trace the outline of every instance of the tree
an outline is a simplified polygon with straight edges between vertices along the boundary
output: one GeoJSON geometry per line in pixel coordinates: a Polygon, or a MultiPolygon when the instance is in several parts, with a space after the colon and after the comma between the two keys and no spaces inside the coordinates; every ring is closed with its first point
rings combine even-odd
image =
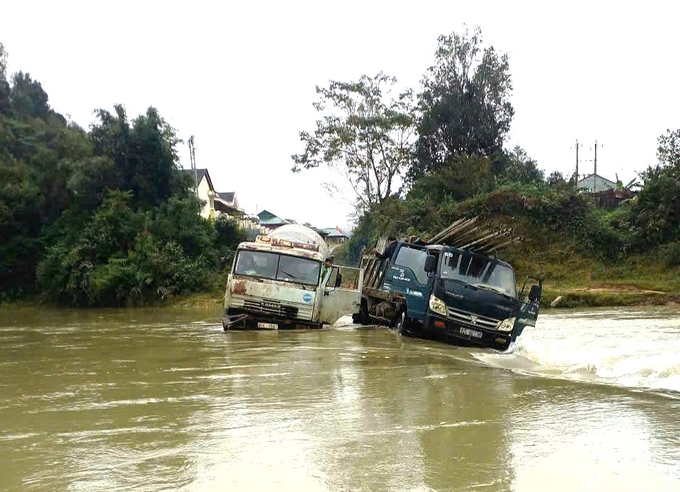
{"type": "Polygon", "coordinates": [[[503,170],[503,178],[510,182],[529,184],[538,184],[544,182],[544,172],[538,168],[537,163],[534,159],[530,158],[526,151],[517,144],[509,154],[503,170]]]}
{"type": "Polygon", "coordinates": [[[6,69],[7,65],[7,54],[2,43],[0,43],[0,114],[7,114],[11,111],[10,94],[10,85],[7,79],[6,69]]]}
{"type": "Polygon", "coordinates": [[[657,149],[657,156],[661,167],[680,167],[680,129],[673,131],[667,130],[666,134],[659,137],[658,140],[659,145],[657,149]]]}
{"type": "Polygon", "coordinates": [[[107,171],[105,185],[111,189],[131,190],[133,194],[133,208],[140,206],[154,206],[164,202],[176,192],[185,191],[186,183],[180,174],[176,146],[179,142],[174,129],[161,117],[155,108],[148,107],[146,114],[138,117],[130,125],[123,105],[114,105],[115,116],[103,109],[95,111],[99,122],[92,126],[90,134],[94,143],[95,153],[110,158],[114,165],[115,175],[111,177],[107,171]]]}
{"type": "Polygon", "coordinates": [[[418,140],[416,146],[416,160],[409,173],[411,179],[439,169],[447,164],[452,156],[463,155],[474,155],[489,156],[502,151],[503,141],[509,130],[514,111],[509,99],[512,90],[512,86],[507,55],[497,53],[492,46],[483,47],[481,31],[478,27],[470,34],[466,26],[463,34],[452,33],[448,36],[440,36],[435,54],[435,64],[429,68],[423,80],[423,90],[419,97],[419,107],[421,114],[418,124],[418,140]]]}
{"type": "Polygon", "coordinates": [[[546,178],[546,184],[550,187],[556,190],[560,190],[565,191],[570,188],[570,182],[567,181],[562,173],[558,171],[554,171],[546,178]]]}
{"type": "Polygon", "coordinates": [[[41,83],[31,78],[30,74],[24,73],[20,71],[13,76],[10,97],[13,110],[19,115],[37,118],[45,118],[51,113],[48,101],[48,95],[43,89],[41,83]]]}
{"type": "Polygon", "coordinates": [[[356,195],[360,209],[369,210],[389,197],[395,190],[396,183],[412,157],[413,114],[412,93],[409,89],[395,98],[389,98],[390,87],[396,85],[396,79],[381,72],[374,77],[362,76],[358,82],[331,82],[329,88],[315,88],[321,99],[314,106],[318,112],[324,113],[323,118],[317,121],[317,127],[313,134],[304,131],[299,134],[304,146],[304,153],[291,156],[294,162],[293,172],[317,167],[323,163],[341,173],[351,185],[356,195]]]}
{"type": "Polygon", "coordinates": [[[659,244],[670,241],[680,240],[680,130],[669,131],[658,138],[659,145],[657,150],[658,164],[647,168],[641,175],[644,181],[643,186],[633,207],[632,216],[643,240],[647,244],[659,244]]]}
{"type": "Polygon", "coordinates": [[[477,194],[490,192],[494,186],[493,162],[488,157],[474,156],[452,156],[447,167],[422,176],[412,185],[407,197],[424,199],[434,205],[442,205],[445,200],[461,201],[472,197],[477,194]]]}

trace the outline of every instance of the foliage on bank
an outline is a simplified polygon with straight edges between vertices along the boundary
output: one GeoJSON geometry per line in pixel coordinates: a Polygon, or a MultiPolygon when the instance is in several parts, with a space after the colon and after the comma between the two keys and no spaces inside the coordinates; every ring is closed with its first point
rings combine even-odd
{"type": "MultiPolygon", "coordinates": [[[[564,176],[556,171],[546,177],[520,145],[508,151],[504,146],[514,111],[509,101],[512,88],[508,57],[483,44],[480,29],[440,37],[433,64],[423,77],[423,87],[406,119],[413,122],[414,137],[411,143],[409,164],[399,168],[403,188],[366,207],[359,203],[360,218],[353,236],[337,253],[338,260],[355,265],[362,247],[374,245],[378,237],[388,235],[430,237],[459,218],[477,216],[493,225],[510,226],[526,238],[525,242],[499,254],[516,266],[520,274],[543,272],[549,295],[608,279],[644,283],[653,278],[663,292],[680,292],[677,278],[680,265],[680,130],[668,131],[658,139],[658,163],[640,173],[642,187],[636,197],[613,208],[599,208],[592,197],[576,187],[576,176],[564,176]]],[[[344,164],[354,171],[375,168],[374,151],[352,132],[344,132],[343,146],[356,150],[344,164]]],[[[354,122],[356,108],[379,113],[381,108],[375,104],[359,104],[344,116],[354,122]]],[[[590,293],[570,296],[577,302],[607,298],[607,294],[590,293]]],[[[380,142],[380,150],[389,156],[391,140],[374,134],[371,142],[380,142]]],[[[325,156],[325,142],[315,141],[316,155],[325,156]]],[[[335,107],[334,119],[342,121],[343,108],[335,107]]],[[[641,296],[638,292],[627,301],[633,303],[641,296]]],[[[331,165],[339,166],[337,154],[331,165]]],[[[403,157],[404,145],[401,141],[399,151],[403,157]]]]}
{"type": "Polygon", "coordinates": [[[221,218],[214,223],[199,216],[200,203],[192,189],[192,178],[180,169],[176,149],[179,142],[175,131],[153,107],[130,122],[122,105],[115,105],[113,113],[102,109],[95,111],[96,121],[87,132],[50,107],[48,95],[39,82],[20,72],[7,79],[6,56],[0,43],[0,301],[27,298],[74,306],[113,306],[157,304],[179,295],[215,289],[215,284],[223,285],[222,271],[231,259],[231,252],[243,237],[235,223],[221,218]]]}

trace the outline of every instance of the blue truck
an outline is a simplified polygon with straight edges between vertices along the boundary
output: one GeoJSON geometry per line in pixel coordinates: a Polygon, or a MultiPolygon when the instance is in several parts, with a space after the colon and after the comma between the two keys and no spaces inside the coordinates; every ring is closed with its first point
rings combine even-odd
{"type": "Polygon", "coordinates": [[[399,240],[390,258],[381,259],[372,254],[363,254],[360,263],[364,278],[360,310],[353,315],[354,322],[361,324],[380,324],[392,326],[401,334],[459,345],[484,347],[506,351],[527,326],[535,326],[538,317],[542,292],[542,277],[528,276],[518,290],[514,269],[507,263],[478,251],[442,244],[421,244],[399,240]]]}

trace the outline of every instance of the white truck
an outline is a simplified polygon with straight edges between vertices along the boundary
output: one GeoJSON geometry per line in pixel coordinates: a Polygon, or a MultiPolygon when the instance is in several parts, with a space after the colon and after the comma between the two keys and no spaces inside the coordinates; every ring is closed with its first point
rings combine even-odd
{"type": "Polygon", "coordinates": [[[269,329],[322,328],[324,324],[333,325],[340,317],[357,312],[360,306],[363,283],[363,271],[357,268],[334,266],[324,274],[324,262],[329,256],[329,248],[320,235],[308,227],[289,223],[276,229],[268,235],[260,235],[253,241],[239,244],[227,282],[222,323],[224,330],[241,329],[269,329]]]}

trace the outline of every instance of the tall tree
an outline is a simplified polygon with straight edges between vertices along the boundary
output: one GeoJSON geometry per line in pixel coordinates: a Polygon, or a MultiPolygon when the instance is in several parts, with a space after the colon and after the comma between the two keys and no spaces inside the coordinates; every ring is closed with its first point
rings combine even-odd
{"type": "Polygon", "coordinates": [[[512,87],[507,54],[498,54],[492,46],[484,47],[481,32],[478,27],[470,33],[466,26],[463,34],[440,35],[435,55],[435,63],[428,70],[423,80],[423,90],[418,100],[421,114],[418,126],[419,137],[416,148],[417,159],[409,173],[412,178],[443,168],[452,156],[478,155],[489,156],[502,151],[503,141],[509,130],[514,111],[509,99],[512,87]]]}
{"type": "Polygon", "coordinates": [[[532,184],[539,184],[544,182],[545,177],[543,171],[539,169],[536,161],[529,156],[527,152],[518,145],[516,145],[513,150],[507,153],[507,158],[502,173],[502,178],[510,182],[532,184]]]}
{"type": "Polygon", "coordinates": [[[19,115],[38,118],[46,118],[50,112],[50,108],[48,102],[48,96],[42,87],[40,82],[32,79],[29,73],[25,74],[21,71],[13,75],[10,96],[13,109],[19,115]]]}
{"type": "Polygon", "coordinates": [[[680,240],[680,130],[669,131],[658,138],[658,144],[657,155],[659,163],[655,166],[651,166],[641,173],[644,183],[641,191],[634,206],[632,215],[642,237],[648,244],[659,244],[664,242],[680,240]]]}
{"type": "Polygon", "coordinates": [[[7,75],[6,71],[7,65],[7,54],[2,43],[0,41],[0,114],[7,114],[11,111],[10,96],[10,85],[7,79],[7,75]]]}
{"type": "Polygon", "coordinates": [[[317,128],[312,134],[302,130],[299,135],[304,145],[304,153],[291,156],[294,162],[292,171],[297,172],[324,164],[340,172],[352,187],[361,210],[369,210],[389,197],[395,190],[399,178],[411,159],[414,129],[412,91],[408,90],[399,94],[396,98],[390,97],[391,88],[397,81],[381,72],[373,77],[364,75],[356,82],[331,82],[329,88],[315,88],[321,99],[313,106],[324,116],[317,121],[317,128]]]}
{"type": "Polygon", "coordinates": [[[179,171],[179,163],[176,147],[179,141],[174,130],[159,114],[155,108],[149,107],[145,115],[138,116],[130,125],[123,105],[115,105],[115,116],[103,109],[96,111],[99,122],[92,126],[90,134],[93,140],[96,153],[111,159],[115,167],[115,176],[101,176],[108,179],[104,184],[111,189],[131,190],[133,194],[133,208],[140,206],[154,206],[164,202],[174,193],[183,190],[185,183],[179,171]]]}

